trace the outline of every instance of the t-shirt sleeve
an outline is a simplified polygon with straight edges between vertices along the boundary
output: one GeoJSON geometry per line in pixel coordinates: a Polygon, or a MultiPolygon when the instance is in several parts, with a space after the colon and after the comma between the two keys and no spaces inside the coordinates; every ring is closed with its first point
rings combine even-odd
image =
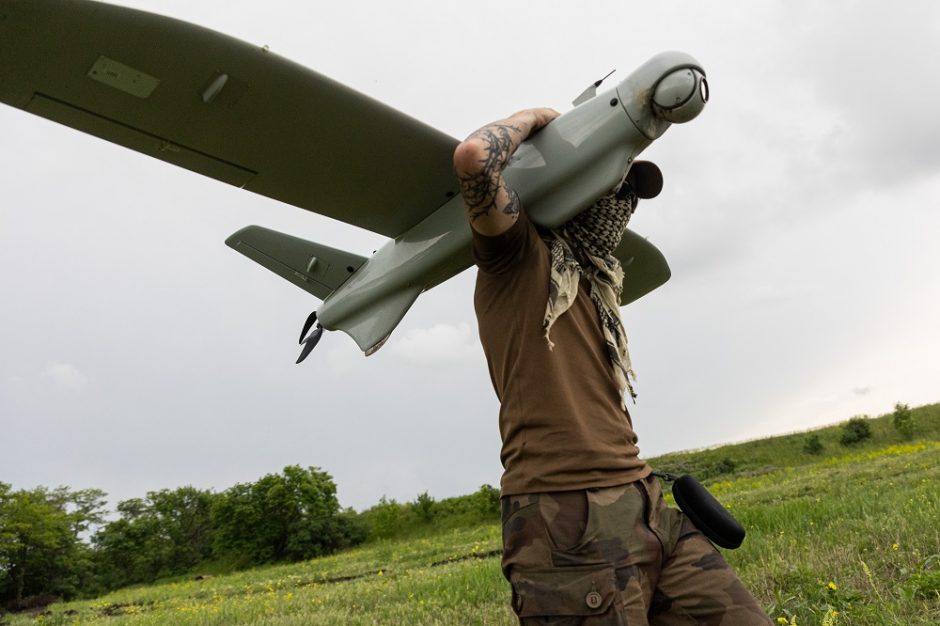
{"type": "Polygon", "coordinates": [[[541,240],[534,226],[523,210],[514,224],[502,234],[494,236],[481,235],[471,228],[473,235],[473,255],[474,261],[481,271],[492,274],[502,274],[510,271],[516,266],[526,253],[531,253],[531,247],[541,240]]]}

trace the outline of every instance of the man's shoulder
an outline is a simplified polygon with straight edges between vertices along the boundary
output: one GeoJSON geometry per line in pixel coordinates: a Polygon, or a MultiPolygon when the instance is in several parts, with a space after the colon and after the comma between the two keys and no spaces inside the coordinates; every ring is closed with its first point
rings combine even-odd
{"type": "Polygon", "coordinates": [[[547,264],[547,247],[541,236],[537,227],[528,217],[525,211],[520,211],[518,218],[511,227],[499,235],[489,236],[473,231],[473,255],[474,261],[482,273],[501,275],[512,273],[524,267],[538,264],[543,258],[547,264]]]}

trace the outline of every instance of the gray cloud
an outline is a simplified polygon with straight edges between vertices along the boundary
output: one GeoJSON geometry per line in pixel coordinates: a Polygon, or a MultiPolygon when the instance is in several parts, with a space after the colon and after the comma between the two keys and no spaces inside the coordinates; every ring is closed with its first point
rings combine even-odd
{"type": "MultiPolygon", "coordinates": [[[[590,82],[616,65],[618,78],[663,48],[689,50],[706,65],[713,97],[700,119],[671,129],[643,155],[660,163],[668,185],[659,199],[643,203],[631,226],[665,251],[675,276],[665,287],[624,310],[641,396],[632,412],[647,455],[796,429],[861,413],[887,411],[897,399],[914,404],[936,400],[938,317],[940,313],[937,195],[937,90],[930,63],[940,56],[935,4],[922,1],[882,7],[864,3],[629,4],[612,0],[532,12],[534,4],[485,2],[469,13],[460,5],[334,3],[328,7],[235,1],[223,13],[206,3],[134,1],[130,5],[171,14],[264,45],[457,136],[527,105],[549,105],[561,109],[590,82]],[[490,27],[495,14],[523,27],[512,36],[490,27]]],[[[328,333],[309,361],[295,367],[299,326],[318,301],[223,246],[225,236],[252,222],[366,255],[383,244],[384,238],[190,174],[11,109],[0,106],[2,199],[0,208],[0,419],[5,441],[0,477],[18,486],[67,484],[104,488],[116,500],[186,483],[221,489],[295,463],[320,466],[335,475],[343,504],[366,507],[383,495],[408,500],[426,489],[440,498],[499,480],[497,405],[475,338],[472,270],[423,295],[385,347],[367,360],[342,333],[328,333]]]]}
{"type": "Polygon", "coordinates": [[[803,67],[803,83],[825,107],[833,112],[834,126],[822,146],[822,155],[833,164],[832,173],[848,177],[856,184],[865,187],[898,185],[910,178],[934,173],[940,163],[940,119],[936,114],[936,104],[940,99],[940,84],[933,78],[940,37],[940,8],[935,2],[917,1],[892,5],[844,0],[820,5],[802,2],[790,3],[787,10],[793,20],[803,22],[794,37],[795,67],[803,67]]]}

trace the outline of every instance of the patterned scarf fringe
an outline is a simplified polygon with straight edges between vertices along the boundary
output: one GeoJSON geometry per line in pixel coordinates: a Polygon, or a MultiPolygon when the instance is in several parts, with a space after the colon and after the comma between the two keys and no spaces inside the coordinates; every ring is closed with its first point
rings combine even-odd
{"type": "Polygon", "coordinates": [[[636,379],[627,347],[627,338],[620,315],[619,307],[624,273],[619,260],[612,254],[618,245],[636,205],[636,194],[631,192],[622,197],[615,191],[599,200],[593,205],[555,231],[550,243],[551,263],[549,294],[543,326],[550,350],[554,345],[550,338],[552,325],[574,304],[581,278],[587,279],[590,285],[590,296],[597,309],[606,345],[606,349],[621,395],[621,400],[625,408],[625,392],[635,401],[636,395],[633,384],[636,379]]]}

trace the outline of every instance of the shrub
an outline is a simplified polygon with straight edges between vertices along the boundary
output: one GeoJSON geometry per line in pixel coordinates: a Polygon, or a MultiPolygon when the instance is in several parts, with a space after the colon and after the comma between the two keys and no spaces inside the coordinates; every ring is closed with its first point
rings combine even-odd
{"type": "Polygon", "coordinates": [[[892,423],[895,430],[905,438],[909,440],[913,438],[915,431],[915,427],[913,413],[908,405],[899,402],[895,404],[894,410],[892,418],[892,423]]]}
{"type": "Polygon", "coordinates": [[[824,449],[824,447],[820,440],[819,436],[816,434],[808,436],[803,445],[803,450],[806,454],[813,455],[818,455],[822,453],[824,449]]]}
{"type": "Polygon", "coordinates": [[[499,519],[500,515],[500,490],[488,484],[484,484],[471,496],[473,500],[475,510],[484,519],[499,519]]]}
{"type": "Polygon", "coordinates": [[[331,527],[334,548],[337,550],[342,550],[350,548],[362,543],[368,538],[368,529],[367,525],[360,515],[351,508],[347,508],[339,513],[333,520],[331,527]]]}
{"type": "Polygon", "coordinates": [[[383,494],[378,503],[363,513],[363,517],[368,526],[370,538],[390,538],[401,532],[406,525],[404,521],[404,507],[395,500],[386,498],[383,494]]]}
{"type": "Polygon", "coordinates": [[[417,496],[416,500],[411,505],[415,513],[419,519],[425,522],[429,522],[435,517],[435,500],[426,491],[417,496]]]}
{"type": "Polygon", "coordinates": [[[434,504],[434,521],[437,526],[453,527],[492,521],[498,521],[500,517],[500,491],[496,488],[489,485],[483,485],[475,492],[468,495],[446,498],[434,504]]]}
{"type": "Polygon", "coordinates": [[[842,426],[842,434],[840,438],[840,443],[844,446],[851,446],[870,438],[872,434],[869,420],[863,416],[857,416],[852,418],[842,426]]]}
{"type": "Polygon", "coordinates": [[[721,474],[729,473],[733,473],[737,467],[737,463],[730,457],[724,457],[716,464],[715,469],[716,473],[721,474]]]}

